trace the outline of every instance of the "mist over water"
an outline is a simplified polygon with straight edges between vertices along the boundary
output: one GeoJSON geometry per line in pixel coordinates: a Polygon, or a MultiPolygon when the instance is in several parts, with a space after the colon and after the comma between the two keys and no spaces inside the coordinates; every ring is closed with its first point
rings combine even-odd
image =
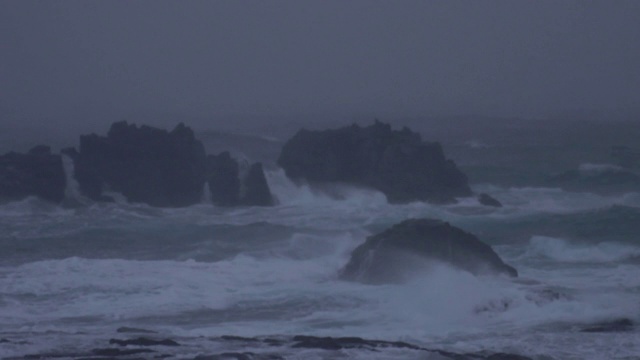
{"type": "MultiPolygon", "coordinates": [[[[639,153],[640,126],[640,49],[638,45],[640,1],[435,2],[317,1],[174,2],[165,0],[126,2],[40,2],[25,0],[0,3],[0,155],[47,143],[54,151],[78,145],[79,134],[105,133],[112,122],[121,120],[169,129],[181,122],[192,127],[210,155],[228,151],[241,162],[243,175],[251,162],[262,162],[277,206],[224,208],[211,205],[211,193],[205,185],[201,203],[183,208],[158,208],[128,202],[121,193],[108,192],[114,203],[96,203],[81,195],[70,157],[63,156],[67,187],[61,207],[33,198],[0,204],[0,358],[87,352],[104,347],[107,339],[127,335],[116,330],[133,328],[181,343],[178,349],[162,349],[173,358],[193,358],[199,355],[243,350],[270,355],[274,347],[244,344],[245,348],[217,337],[225,335],[278,339],[295,335],[351,337],[397,341],[458,353],[482,351],[520,354],[538,360],[638,359],[640,348],[640,187],[638,164],[625,164],[613,148],[639,153]],[[376,119],[419,132],[425,141],[440,141],[445,153],[467,175],[474,193],[487,193],[504,204],[499,209],[482,205],[476,197],[460,198],[455,204],[390,204],[381,192],[346,184],[313,185],[290,181],[276,161],[284,142],[300,129],[325,129],[354,124],[369,125],[376,119]],[[404,220],[423,217],[443,220],[478,236],[519,272],[518,279],[473,275],[438,262],[419,263],[401,284],[374,286],[340,280],[338,274],[366,238],[404,220]],[[615,333],[585,331],[622,320],[635,324],[615,333]]],[[[275,349],[286,358],[442,359],[441,355],[405,349],[319,351],[275,349]]]]}

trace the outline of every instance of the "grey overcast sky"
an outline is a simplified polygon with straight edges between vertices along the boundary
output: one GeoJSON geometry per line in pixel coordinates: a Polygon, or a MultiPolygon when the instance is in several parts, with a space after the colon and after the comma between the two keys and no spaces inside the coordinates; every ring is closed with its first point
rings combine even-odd
{"type": "Polygon", "coordinates": [[[305,115],[350,116],[357,113],[375,116],[417,116],[439,114],[474,114],[532,117],[573,109],[636,109],[640,103],[640,1],[514,1],[371,1],[90,1],[58,1],[0,0],[0,130],[27,125],[34,126],[91,129],[122,119],[166,125],[183,120],[196,126],[221,126],[235,116],[280,116],[305,115]]]}

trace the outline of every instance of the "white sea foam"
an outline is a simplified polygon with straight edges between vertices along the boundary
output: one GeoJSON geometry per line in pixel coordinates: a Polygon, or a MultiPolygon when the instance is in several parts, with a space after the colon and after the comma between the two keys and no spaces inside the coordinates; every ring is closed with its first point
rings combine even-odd
{"type": "MultiPolygon", "coordinates": [[[[640,255],[637,246],[608,242],[588,245],[556,238],[533,237],[528,244],[511,244],[521,256],[512,256],[507,261],[518,269],[522,277],[517,280],[494,277],[480,277],[446,266],[435,266],[405,284],[373,286],[337,280],[338,271],[347,262],[351,250],[364,241],[369,233],[411,217],[431,217],[464,224],[490,222],[508,227],[512,218],[534,215],[575,213],[619,205],[637,206],[640,202],[637,193],[614,197],[562,192],[558,189],[481,187],[475,189],[492,194],[506,206],[488,210],[471,197],[453,205],[439,206],[419,202],[401,205],[389,204],[381,193],[359,188],[337,186],[323,192],[290,182],[281,170],[267,173],[268,180],[281,205],[272,208],[246,207],[227,209],[201,204],[181,209],[157,209],[141,204],[97,204],[72,210],[49,207],[34,199],[0,206],[2,231],[11,252],[20,250],[25,238],[40,246],[61,233],[89,228],[86,241],[109,241],[110,230],[119,234],[126,228],[153,244],[159,231],[173,230],[177,236],[196,234],[198,240],[191,243],[169,260],[86,259],[82,253],[66,259],[48,259],[0,268],[0,330],[22,335],[36,346],[38,341],[50,341],[50,346],[73,344],[81,333],[103,337],[118,326],[143,326],[177,336],[305,334],[403,340],[428,346],[464,351],[488,349],[563,357],[568,351],[573,358],[592,359],[611,358],[608,348],[619,345],[630,353],[640,345],[621,334],[589,335],[598,345],[570,327],[620,317],[639,318],[637,297],[640,292],[640,267],[628,258],[640,255]],[[239,255],[208,263],[187,260],[213,240],[197,231],[216,233],[226,225],[241,226],[260,223],[258,229],[284,226],[283,237],[275,240],[232,238],[215,245],[237,247],[239,255]]],[[[116,257],[135,258],[124,237],[112,254],[116,257]]],[[[174,250],[158,240],[157,247],[174,250]]],[[[63,240],[59,246],[71,246],[63,240]]]]}
{"type": "Polygon", "coordinates": [[[636,257],[640,257],[640,247],[612,242],[602,242],[595,244],[584,244],[572,243],[564,239],[542,236],[533,236],[530,241],[527,251],[527,256],[548,258],[554,261],[584,263],[606,263],[623,260],[636,257]]]}
{"type": "Polygon", "coordinates": [[[297,184],[287,178],[283,169],[278,169],[271,171],[267,171],[266,176],[272,192],[276,197],[281,205],[307,205],[311,206],[334,205],[340,205],[340,203],[344,203],[355,206],[382,206],[387,204],[386,197],[381,193],[375,190],[345,185],[338,185],[328,186],[323,190],[312,187],[306,184],[297,184]]]}
{"type": "Polygon", "coordinates": [[[82,206],[87,205],[91,203],[90,199],[87,198],[81,194],[79,184],[75,177],[74,164],[73,160],[69,156],[62,154],[63,167],[66,179],[65,198],[64,197],[63,205],[70,207],[82,206]]]}

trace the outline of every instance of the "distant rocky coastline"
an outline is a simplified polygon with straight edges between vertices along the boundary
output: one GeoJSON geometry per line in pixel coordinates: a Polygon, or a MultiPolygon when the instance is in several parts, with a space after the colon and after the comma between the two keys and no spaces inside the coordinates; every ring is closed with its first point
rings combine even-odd
{"type": "MultiPolygon", "coordinates": [[[[206,155],[204,145],[196,138],[192,129],[181,123],[170,131],[144,125],[140,126],[123,121],[112,124],[106,136],[94,134],[80,136],[79,148],[67,147],[61,152],[73,160],[73,180],[78,183],[81,194],[95,202],[114,202],[113,193],[121,193],[129,202],[146,204],[157,207],[182,207],[201,203],[206,194],[209,201],[218,206],[273,206],[276,201],[270,190],[261,163],[246,164],[234,159],[228,151],[206,155]]],[[[422,141],[419,134],[408,129],[392,130],[390,125],[376,121],[373,125],[362,127],[355,125],[322,131],[301,130],[284,145],[277,161],[290,179],[315,183],[345,183],[377,189],[385,194],[390,203],[405,203],[415,201],[442,203],[453,203],[456,197],[464,197],[472,195],[467,178],[451,160],[446,159],[439,143],[422,141]]],[[[63,203],[66,183],[63,164],[59,154],[52,154],[47,146],[38,146],[26,154],[10,153],[0,157],[0,202],[20,200],[32,195],[57,204],[63,203]]],[[[497,206],[493,202],[482,204],[497,206]]]]}

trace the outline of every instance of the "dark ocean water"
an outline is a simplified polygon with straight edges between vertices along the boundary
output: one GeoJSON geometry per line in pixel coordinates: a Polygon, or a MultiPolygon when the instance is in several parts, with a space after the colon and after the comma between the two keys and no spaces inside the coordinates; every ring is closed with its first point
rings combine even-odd
{"type": "MultiPolygon", "coordinates": [[[[474,191],[490,193],[506,206],[499,209],[483,207],[474,198],[460,199],[457,204],[441,206],[419,203],[391,206],[380,192],[337,185],[329,194],[291,183],[278,168],[268,171],[268,181],[280,204],[273,208],[218,208],[205,203],[181,209],[161,209],[120,201],[114,204],[93,204],[81,199],[71,183],[68,194],[76,206],[60,208],[32,198],[0,206],[0,340],[0,358],[33,354],[75,352],[98,347],[124,327],[145,329],[180,342],[177,358],[234,350],[230,343],[211,340],[223,335],[284,337],[302,334],[318,336],[349,336],[406,342],[430,348],[459,352],[489,351],[517,353],[539,359],[640,359],[640,332],[637,327],[614,333],[581,332],[594,324],[624,318],[640,323],[640,193],[630,192],[604,196],[589,192],[573,193],[536,184],[529,186],[474,182],[474,191]],[[374,286],[340,281],[336,274],[347,263],[350,252],[368,236],[404,219],[419,217],[440,218],[471,232],[494,247],[501,257],[519,270],[520,278],[478,277],[437,263],[429,272],[417,273],[407,284],[374,286]]],[[[349,350],[335,358],[424,359],[426,355],[409,350],[393,349],[379,352],[349,350]]],[[[285,353],[287,359],[327,358],[327,354],[319,350],[285,353]]],[[[273,350],[256,345],[251,351],[258,353],[273,350]]],[[[474,163],[475,174],[490,173],[481,169],[474,163]]]]}

